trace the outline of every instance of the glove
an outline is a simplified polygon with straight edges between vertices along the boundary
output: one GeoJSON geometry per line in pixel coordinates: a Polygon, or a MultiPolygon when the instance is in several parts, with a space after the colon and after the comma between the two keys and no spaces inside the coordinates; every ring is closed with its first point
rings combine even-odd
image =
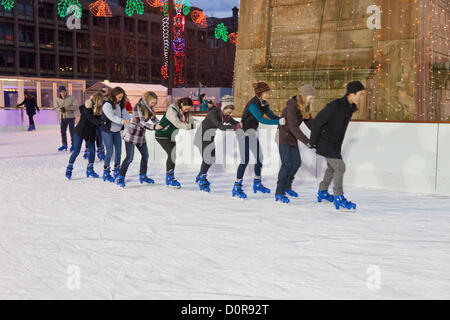
{"type": "Polygon", "coordinates": [[[280,118],[279,120],[279,124],[280,126],[284,126],[286,123],[286,119],[284,118],[280,118]]]}

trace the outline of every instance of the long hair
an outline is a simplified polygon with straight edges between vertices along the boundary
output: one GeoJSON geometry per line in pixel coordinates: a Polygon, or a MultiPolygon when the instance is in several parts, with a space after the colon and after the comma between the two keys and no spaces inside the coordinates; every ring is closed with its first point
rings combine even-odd
{"type": "Polygon", "coordinates": [[[186,98],[182,98],[177,101],[177,104],[180,109],[181,109],[182,105],[187,106],[193,106],[193,100],[188,97],[184,97],[186,98]]]}
{"type": "Polygon", "coordinates": [[[114,110],[116,108],[116,104],[120,104],[120,108],[123,109],[125,108],[127,99],[127,96],[124,90],[120,87],[115,87],[110,91],[105,100],[110,101],[114,110]],[[116,96],[120,94],[123,94],[122,100],[121,101],[117,101],[116,96]]]}
{"type": "MultiPolygon", "coordinates": [[[[152,108],[151,105],[153,103],[158,101],[157,95],[154,92],[150,91],[149,91],[144,94],[143,99],[148,106],[148,107],[152,108]]],[[[151,110],[144,105],[139,105],[141,113],[144,115],[144,116],[147,122],[151,116],[152,121],[156,116],[154,112],[150,115],[151,110]]]]}
{"type": "Polygon", "coordinates": [[[306,97],[305,97],[299,93],[298,92],[297,99],[297,104],[303,119],[307,120],[310,119],[310,106],[308,105],[306,105],[306,97]]]}
{"type": "Polygon", "coordinates": [[[104,97],[102,93],[95,93],[91,98],[91,100],[93,104],[92,109],[93,107],[93,112],[94,116],[100,116],[102,113],[102,107],[104,99],[104,97]]]}

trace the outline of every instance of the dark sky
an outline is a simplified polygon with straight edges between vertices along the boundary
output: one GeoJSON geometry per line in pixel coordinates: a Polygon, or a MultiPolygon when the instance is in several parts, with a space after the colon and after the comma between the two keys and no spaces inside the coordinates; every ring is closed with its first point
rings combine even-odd
{"type": "Polygon", "coordinates": [[[235,6],[239,7],[239,0],[191,0],[191,5],[198,7],[203,9],[207,16],[224,17],[229,17],[233,15],[231,9],[235,6]]]}

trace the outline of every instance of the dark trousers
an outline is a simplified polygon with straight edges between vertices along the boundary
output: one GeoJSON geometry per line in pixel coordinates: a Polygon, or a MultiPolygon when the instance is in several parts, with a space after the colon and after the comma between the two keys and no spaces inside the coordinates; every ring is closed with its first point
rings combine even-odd
{"type": "Polygon", "coordinates": [[[29,126],[35,126],[34,119],[34,117],[33,119],[34,115],[28,115],[29,121],[29,126]]]}
{"type": "Polygon", "coordinates": [[[157,141],[165,151],[167,153],[166,170],[167,171],[173,170],[175,169],[176,155],[176,144],[175,142],[170,140],[171,139],[162,139],[156,138],[157,141]]]}
{"type": "Polygon", "coordinates": [[[202,141],[202,149],[201,151],[203,160],[201,166],[200,173],[201,175],[206,174],[207,174],[210,168],[215,161],[215,146],[214,139],[211,141],[202,141]]]}
{"type": "MultiPolygon", "coordinates": [[[[69,160],[69,164],[73,165],[80,152],[83,140],[83,138],[78,135],[79,134],[74,133],[73,140],[74,151],[72,153],[69,160]]],[[[88,145],[89,155],[89,164],[93,164],[95,160],[95,142],[93,141],[86,141],[87,147],[88,145]]]]}
{"type": "Polygon", "coordinates": [[[102,132],[102,136],[106,149],[106,153],[104,163],[104,167],[107,168],[110,166],[111,159],[114,152],[115,157],[114,162],[115,166],[120,166],[121,156],[122,141],[120,132],[112,132],[108,133],[106,132],[102,132]]]}
{"type": "MultiPolygon", "coordinates": [[[[97,128],[96,131],[96,143],[97,149],[103,148],[103,144],[102,137],[101,129],[97,128]]],[[[86,150],[88,147],[87,142],[86,144],[86,150]]]]}
{"type": "Polygon", "coordinates": [[[67,134],[66,136],[67,127],[69,127],[69,131],[72,145],[73,145],[73,137],[75,122],[75,118],[68,118],[66,119],[61,119],[61,123],[60,126],[61,132],[62,144],[66,146],[68,145],[67,140],[67,134]]]}
{"type": "Polygon", "coordinates": [[[298,144],[297,146],[283,145],[279,144],[279,150],[281,161],[281,167],[278,176],[278,180],[277,184],[276,195],[282,195],[287,191],[292,189],[292,184],[296,174],[301,166],[301,159],[298,144]]]}
{"type": "Polygon", "coordinates": [[[241,163],[238,167],[237,174],[237,179],[239,180],[243,179],[244,174],[250,158],[250,150],[256,159],[256,163],[254,167],[255,176],[261,177],[262,162],[263,158],[262,153],[260,149],[260,145],[259,140],[256,136],[252,136],[252,139],[248,136],[238,137],[238,140],[241,157],[241,163]]]}
{"type": "Polygon", "coordinates": [[[141,155],[140,171],[140,175],[146,175],[147,173],[147,167],[149,156],[148,149],[146,144],[138,145],[132,144],[134,143],[125,142],[126,156],[123,162],[122,163],[120,171],[120,176],[121,176],[125,177],[130,164],[132,163],[134,156],[135,151],[135,147],[137,148],[141,155]]]}

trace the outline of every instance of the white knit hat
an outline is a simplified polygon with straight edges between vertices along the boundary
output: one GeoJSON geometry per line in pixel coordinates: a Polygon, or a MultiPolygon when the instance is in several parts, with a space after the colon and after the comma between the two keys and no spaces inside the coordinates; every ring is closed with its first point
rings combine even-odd
{"type": "Polygon", "coordinates": [[[232,106],[234,107],[234,97],[230,95],[224,95],[221,100],[221,108],[222,112],[225,108],[232,106]]]}

